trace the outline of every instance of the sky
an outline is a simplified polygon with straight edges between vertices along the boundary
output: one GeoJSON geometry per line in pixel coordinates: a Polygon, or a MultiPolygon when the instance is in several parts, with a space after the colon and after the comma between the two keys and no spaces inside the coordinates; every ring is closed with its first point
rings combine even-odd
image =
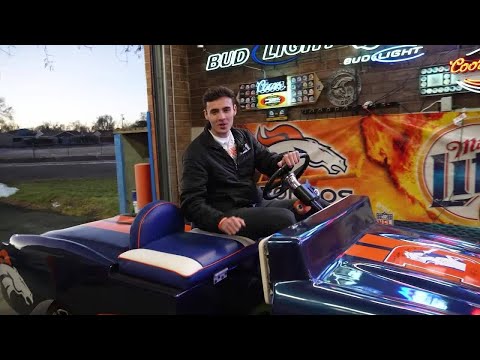
{"type": "Polygon", "coordinates": [[[122,113],[126,122],[131,124],[140,118],[140,113],[147,111],[147,101],[145,67],[143,51],[139,56],[132,53],[122,55],[123,45],[92,45],[87,47],[76,45],[46,45],[53,69],[45,68],[45,45],[18,45],[11,47],[0,45],[0,97],[5,98],[6,105],[13,108],[14,122],[21,128],[32,128],[47,122],[67,125],[77,120],[88,126],[92,126],[100,115],[111,115],[117,126],[121,123],[122,113]],[[5,54],[6,49],[11,55],[5,54]]]}

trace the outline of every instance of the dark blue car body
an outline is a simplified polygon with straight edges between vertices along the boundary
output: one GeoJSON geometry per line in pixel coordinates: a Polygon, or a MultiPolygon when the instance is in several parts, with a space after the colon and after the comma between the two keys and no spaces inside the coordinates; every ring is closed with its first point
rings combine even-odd
{"type": "Polygon", "coordinates": [[[473,243],[451,237],[399,227],[378,224],[375,220],[367,197],[352,195],[257,243],[245,238],[195,231],[185,231],[183,216],[175,204],[161,201],[149,204],[134,218],[117,217],[36,235],[15,235],[0,244],[0,289],[8,304],[18,313],[81,314],[247,314],[266,308],[271,314],[475,314],[480,311],[480,248],[473,243]]]}

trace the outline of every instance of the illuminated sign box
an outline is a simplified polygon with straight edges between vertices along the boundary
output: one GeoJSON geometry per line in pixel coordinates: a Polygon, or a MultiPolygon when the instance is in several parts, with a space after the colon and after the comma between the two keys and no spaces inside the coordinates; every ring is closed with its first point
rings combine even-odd
{"type": "Polygon", "coordinates": [[[287,109],[283,108],[275,108],[277,109],[272,109],[268,110],[266,120],[269,121],[283,121],[288,120],[288,116],[287,109]]]}
{"type": "Polygon", "coordinates": [[[239,89],[238,100],[240,104],[240,108],[244,110],[256,110],[257,106],[257,102],[256,83],[246,83],[240,85],[239,89]]]}
{"type": "Polygon", "coordinates": [[[304,74],[290,76],[288,80],[290,84],[291,96],[291,106],[302,105],[307,104],[311,104],[316,102],[323,88],[323,84],[319,80],[316,73],[308,73],[304,74]]]}
{"type": "Polygon", "coordinates": [[[258,80],[256,83],[246,83],[240,85],[238,98],[241,110],[260,110],[289,107],[315,103],[323,89],[323,85],[314,72],[289,76],[283,76],[258,80]]]}
{"type": "Polygon", "coordinates": [[[257,81],[256,85],[257,91],[257,109],[267,109],[291,106],[291,101],[290,94],[289,90],[290,88],[287,76],[281,76],[279,77],[262,79],[257,81]]]}
{"type": "Polygon", "coordinates": [[[419,86],[420,95],[425,96],[432,96],[446,94],[451,94],[465,92],[465,91],[461,86],[457,84],[457,81],[461,80],[462,76],[458,74],[451,74],[449,65],[438,65],[434,66],[426,67],[420,69],[419,86]]]}

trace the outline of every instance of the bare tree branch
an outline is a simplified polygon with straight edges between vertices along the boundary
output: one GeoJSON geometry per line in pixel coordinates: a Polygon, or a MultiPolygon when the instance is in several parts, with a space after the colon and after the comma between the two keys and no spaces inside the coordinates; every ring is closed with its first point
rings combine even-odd
{"type": "Polygon", "coordinates": [[[77,47],[79,50],[83,48],[86,48],[90,50],[91,52],[93,48],[93,46],[89,45],[77,45],[77,47]]]}
{"type": "MultiPolygon", "coordinates": [[[[143,50],[143,45],[122,45],[120,46],[115,46],[115,55],[119,61],[123,62],[128,63],[129,56],[132,54],[137,56],[139,58],[141,57],[143,50]]],[[[36,46],[43,49],[44,56],[43,60],[45,68],[51,71],[54,71],[54,56],[49,53],[48,45],[39,45],[36,46]]],[[[16,47],[12,45],[0,45],[0,54],[4,54],[8,56],[15,56],[14,51],[16,47]]],[[[91,51],[93,50],[94,46],[90,45],[76,45],[78,49],[86,48],[91,51]]]]}
{"type": "Polygon", "coordinates": [[[45,45],[43,46],[44,52],[44,56],[45,54],[44,61],[44,67],[47,68],[51,71],[53,71],[54,68],[53,65],[54,62],[52,58],[53,56],[48,53],[47,45],[45,45]]]}
{"type": "Polygon", "coordinates": [[[117,45],[115,48],[116,56],[119,60],[123,62],[128,63],[128,61],[129,55],[133,53],[135,55],[139,58],[140,58],[143,50],[143,45],[123,45],[119,50],[117,45]]]}
{"type": "Polygon", "coordinates": [[[13,56],[14,54],[12,52],[15,48],[15,46],[13,45],[3,45],[1,46],[0,47],[0,52],[1,52],[9,56],[13,56]]]}

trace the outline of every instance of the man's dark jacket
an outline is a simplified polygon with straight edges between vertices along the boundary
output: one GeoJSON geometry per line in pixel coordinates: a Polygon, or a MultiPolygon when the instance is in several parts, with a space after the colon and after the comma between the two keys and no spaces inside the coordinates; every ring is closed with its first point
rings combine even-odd
{"type": "Polygon", "coordinates": [[[183,156],[183,174],[180,199],[182,209],[187,220],[192,221],[201,229],[218,232],[218,222],[225,216],[224,212],[235,208],[248,207],[260,201],[259,194],[254,179],[255,169],[264,174],[271,176],[278,168],[277,163],[282,159],[282,155],[271,152],[264,146],[258,142],[248,130],[232,128],[231,130],[235,140],[237,151],[237,158],[235,162],[232,158],[212,136],[209,131],[210,124],[207,124],[204,130],[189,146],[183,156]]]}

